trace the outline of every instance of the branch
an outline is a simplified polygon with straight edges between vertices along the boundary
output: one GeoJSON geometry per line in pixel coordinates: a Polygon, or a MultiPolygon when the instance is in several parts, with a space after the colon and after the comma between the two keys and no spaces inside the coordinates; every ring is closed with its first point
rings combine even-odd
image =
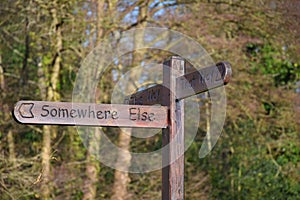
{"type": "Polygon", "coordinates": [[[64,139],[65,135],[65,131],[64,130],[61,136],[58,140],[52,147],[54,149],[56,149],[63,139],[64,139]]]}
{"type": "Polygon", "coordinates": [[[169,8],[177,5],[181,5],[177,3],[171,3],[169,4],[162,4],[162,5],[158,7],[154,7],[150,10],[149,14],[152,16],[157,12],[161,10],[162,9],[169,8]]]}
{"type": "MultiPolygon", "coordinates": [[[[20,79],[20,76],[14,74],[8,73],[3,73],[4,76],[11,77],[18,79],[20,79]]],[[[38,86],[40,84],[33,81],[29,80],[28,83],[34,85],[34,86],[38,86]]]]}
{"type": "Polygon", "coordinates": [[[132,28],[137,26],[142,23],[147,21],[147,16],[144,17],[136,22],[124,28],[120,27],[119,27],[122,31],[126,31],[131,29],[132,28]]]}
{"type": "Polygon", "coordinates": [[[0,181],[0,185],[3,187],[0,187],[0,188],[4,188],[0,190],[4,191],[11,199],[14,199],[12,200],[16,199],[11,195],[6,186],[2,181],[0,181]]]}
{"type": "Polygon", "coordinates": [[[26,125],[35,131],[39,133],[43,133],[42,129],[35,127],[37,126],[30,125],[26,125]]]}
{"type": "Polygon", "coordinates": [[[141,3],[138,1],[135,2],[135,3],[130,6],[127,7],[122,13],[119,17],[119,21],[120,21],[129,13],[138,5],[141,3]]]}
{"type": "Polygon", "coordinates": [[[272,154],[272,152],[271,148],[269,144],[266,144],[268,150],[270,154],[270,157],[272,161],[276,166],[277,168],[277,172],[275,176],[276,177],[278,177],[279,173],[280,174],[282,167],[277,163],[272,154]]]}
{"type": "Polygon", "coordinates": [[[11,34],[5,29],[3,29],[5,28],[1,29],[3,33],[4,33],[11,38],[16,42],[20,44],[22,44],[22,41],[21,41],[16,37],[11,34]]]}

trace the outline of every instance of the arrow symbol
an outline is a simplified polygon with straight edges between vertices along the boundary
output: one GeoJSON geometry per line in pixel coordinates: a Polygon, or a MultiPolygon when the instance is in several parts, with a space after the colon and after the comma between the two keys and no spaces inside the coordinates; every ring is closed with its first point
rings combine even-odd
{"type": "Polygon", "coordinates": [[[32,109],[34,105],[33,103],[22,103],[19,108],[19,112],[22,117],[25,118],[34,118],[34,116],[32,112],[32,109]]]}

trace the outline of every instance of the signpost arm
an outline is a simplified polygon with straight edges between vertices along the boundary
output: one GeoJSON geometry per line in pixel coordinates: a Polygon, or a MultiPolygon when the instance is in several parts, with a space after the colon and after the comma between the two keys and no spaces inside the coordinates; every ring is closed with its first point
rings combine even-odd
{"type": "Polygon", "coordinates": [[[163,76],[163,83],[165,87],[170,89],[170,96],[162,103],[169,107],[169,126],[165,129],[163,129],[163,135],[162,142],[163,146],[167,146],[163,150],[162,160],[164,168],[162,170],[162,200],[184,200],[184,100],[176,101],[176,78],[184,74],[184,61],[182,58],[173,56],[169,60],[164,63],[163,76]]]}

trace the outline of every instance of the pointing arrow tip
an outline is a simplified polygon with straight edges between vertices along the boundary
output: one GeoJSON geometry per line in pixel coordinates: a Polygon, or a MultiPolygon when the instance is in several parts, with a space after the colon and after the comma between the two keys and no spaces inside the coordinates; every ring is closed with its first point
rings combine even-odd
{"type": "Polygon", "coordinates": [[[22,118],[34,118],[34,116],[32,112],[32,109],[34,105],[33,103],[21,103],[21,104],[18,110],[22,118]]]}

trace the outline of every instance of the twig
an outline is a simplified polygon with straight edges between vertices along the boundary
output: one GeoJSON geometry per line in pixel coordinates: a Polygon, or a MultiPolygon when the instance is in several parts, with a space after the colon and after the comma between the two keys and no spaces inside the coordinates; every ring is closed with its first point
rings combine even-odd
{"type": "Polygon", "coordinates": [[[269,144],[266,144],[267,147],[270,154],[270,157],[272,161],[276,166],[277,168],[277,172],[275,176],[275,177],[279,177],[278,176],[281,171],[282,167],[277,163],[272,154],[271,148],[269,144]]]}
{"type": "Polygon", "coordinates": [[[1,180],[0,183],[3,189],[0,188],[0,190],[3,190],[10,198],[14,200],[15,199],[10,193],[7,188],[3,183],[1,180]]]}
{"type": "Polygon", "coordinates": [[[63,139],[65,135],[65,131],[63,131],[62,135],[58,140],[53,146],[53,149],[56,149],[59,144],[60,144],[63,139]]]}

